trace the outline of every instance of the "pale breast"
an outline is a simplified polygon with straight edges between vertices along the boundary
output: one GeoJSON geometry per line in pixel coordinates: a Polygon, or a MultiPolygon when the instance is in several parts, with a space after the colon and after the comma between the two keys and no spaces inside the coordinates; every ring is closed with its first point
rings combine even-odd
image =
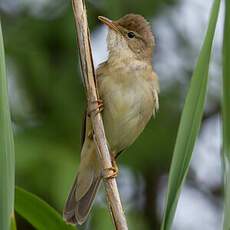
{"type": "Polygon", "coordinates": [[[105,130],[106,135],[111,151],[117,153],[131,145],[140,134],[143,130],[153,113],[154,107],[154,100],[151,86],[148,81],[147,81],[140,76],[135,76],[125,73],[120,73],[120,76],[101,76],[98,82],[99,86],[99,92],[104,104],[104,110],[102,114],[105,130]]]}

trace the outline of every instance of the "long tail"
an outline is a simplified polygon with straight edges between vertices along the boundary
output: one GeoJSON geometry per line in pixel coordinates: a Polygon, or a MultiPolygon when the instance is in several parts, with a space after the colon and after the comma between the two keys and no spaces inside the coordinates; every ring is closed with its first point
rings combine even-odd
{"type": "Polygon", "coordinates": [[[101,181],[101,175],[100,170],[99,163],[97,159],[95,147],[93,141],[88,139],[85,142],[82,149],[80,167],[66,202],[63,214],[64,218],[67,222],[81,225],[86,221],[101,181]]]}

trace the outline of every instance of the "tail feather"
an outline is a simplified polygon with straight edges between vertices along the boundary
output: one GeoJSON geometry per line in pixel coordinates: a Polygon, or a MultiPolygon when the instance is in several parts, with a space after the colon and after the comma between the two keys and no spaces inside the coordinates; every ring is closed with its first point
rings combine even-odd
{"type": "Polygon", "coordinates": [[[95,197],[101,181],[101,177],[97,177],[93,182],[89,190],[85,195],[85,196],[80,199],[76,207],[75,214],[75,215],[77,219],[77,223],[79,224],[83,224],[86,220],[90,211],[95,197]]]}
{"type": "Polygon", "coordinates": [[[68,222],[73,224],[77,224],[81,225],[85,222],[88,216],[100,184],[101,178],[100,168],[99,165],[94,147],[89,147],[93,144],[86,143],[82,150],[80,168],[70,192],[66,202],[63,214],[64,219],[68,222]]]}
{"type": "MultiPolygon", "coordinates": [[[[76,198],[76,189],[77,183],[76,184],[75,182],[73,187],[67,200],[66,205],[64,211],[64,217],[66,221],[73,224],[77,224],[82,225],[86,220],[88,216],[92,206],[95,197],[101,181],[101,177],[100,176],[96,178],[95,178],[92,183],[89,189],[84,196],[77,201],[76,198]]],[[[76,177],[76,182],[77,182],[77,178],[76,177]]]]}
{"type": "Polygon", "coordinates": [[[76,197],[75,199],[76,195],[75,197],[76,190],[77,180],[78,177],[76,176],[74,183],[69,194],[66,202],[65,205],[64,209],[63,214],[64,219],[69,223],[71,223],[73,224],[77,222],[75,216],[75,208],[77,204],[76,197]]]}

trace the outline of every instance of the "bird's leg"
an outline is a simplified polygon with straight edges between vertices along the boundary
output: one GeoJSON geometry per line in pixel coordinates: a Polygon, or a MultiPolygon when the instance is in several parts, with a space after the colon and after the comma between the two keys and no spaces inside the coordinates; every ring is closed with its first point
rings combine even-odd
{"type": "Polygon", "coordinates": [[[112,162],[112,167],[114,168],[116,175],[117,176],[119,172],[118,164],[117,166],[116,160],[114,156],[114,154],[111,155],[111,162],[112,160],[111,164],[112,162]]]}
{"type": "Polygon", "coordinates": [[[115,158],[113,152],[111,155],[111,159],[112,167],[104,169],[104,179],[111,179],[117,177],[119,170],[118,166],[117,166],[115,158]]]}
{"type": "Polygon", "coordinates": [[[95,112],[95,116],[99,113],[103,111],[104,107],[103,102],[103,100],[99,99],[98,100],[90,101],[89,104],[88,109],[88,113],[87,113],[89,117],[93,112],[95,112]]]}

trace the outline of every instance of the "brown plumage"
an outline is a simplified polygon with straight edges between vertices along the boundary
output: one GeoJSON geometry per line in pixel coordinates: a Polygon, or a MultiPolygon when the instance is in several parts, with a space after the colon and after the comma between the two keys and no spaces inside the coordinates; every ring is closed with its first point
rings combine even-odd
{"type": "Polygon", "coordinates": [[[125,29],[126,33],[128,31],[134,31],[141,36],[142,41],[144,42],[144,46],[145,52],[142,52],[142,55],[151,61],[152,60],[153,48],[155,44],[154,36],[153,36],[150,25],[145,19],[143,16],[135,14],[128,14],[116,21],[115,22],[117,25],[125,29]]]}
{"type": "MultiPolygon", "coordinates": [[[[96,72],[98,89],[100,97],[103,101],[104,108],[102,115],[107,140],[112,157],[116,158],[119,153],[131,145],[141,133],[152,116],[158,108],[158,95],[159,89],[157,76],[153,69],[151,64],[154,45],[154,39],[148,22],[142,16],[133,14],[129,14],[115,21],[112,21],[104,17],[98,18],[109,27],[109,31],[107,39],[107,43],[109,54],[108,60],[100,65],[96,72]]],[[[91,136],[92,128],[90,123],[90,119],[86,117],[85,122],[84,141],[81,152],[81,163],[75,180],[67,200],[64,210],[64,217],[67,222],[81,224],[85,222],[91,208],[102,177],[95,146],[91,136]]]]}

